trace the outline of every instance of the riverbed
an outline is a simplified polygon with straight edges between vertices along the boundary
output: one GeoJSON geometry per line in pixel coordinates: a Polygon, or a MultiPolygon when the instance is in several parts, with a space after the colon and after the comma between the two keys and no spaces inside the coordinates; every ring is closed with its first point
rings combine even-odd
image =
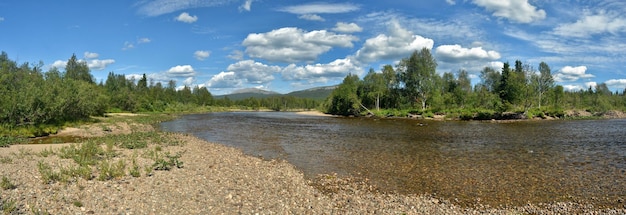
{"type": "Polygon", "coordinates": [[[294,113],[276,112],[231,112],[185,115],[176,120],[160,124],[163,130],[167,131],[188,133],[209,141],[239,148],[248,154],[266,159],[282,159],[292,163],[308,177],[312,178],[320,174],[336,173],[341,176],[366,178],[382,192],[427,194],[462,205],[520,206],[530,203],[534,204],[567,201],[590,203],[602,207],[625,208],[626,189],[626,120],[527,121],[500,123],[477,121],[424,121],[404,119],[343,118],[299,115],[294,113]]]}

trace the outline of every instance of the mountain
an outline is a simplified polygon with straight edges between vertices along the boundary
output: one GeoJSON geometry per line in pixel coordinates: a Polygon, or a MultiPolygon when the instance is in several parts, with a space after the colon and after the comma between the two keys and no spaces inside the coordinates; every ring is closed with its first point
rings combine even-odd
{"type": "Polygon", "coordinates": [[[230,94],[215,96],[216,99],[220,99],[226,97],[226,95],[229,99],[234,100],[241,100],[252,97],[255,98],[265,98],[280,95],[282,94],[276,92],[265,90],[254,88],[244,88],[246,89],[241,89],[234,91],[230,94]]]}
{"type": "Polygon", "coordinates": [[[306,98],[320,100],[326,99],[332,92],[337,86],[326,86],[324,87],[319,87],[298,91],[291,92],[286,94],[281,94],[276,92],[254,88],[249,88],[237,90],[230,94],[215,96],[213,98],[220,99],[227,97],[232,100],[241,100],[246,99],[251,97],[256,98],[266,98],[276,96],[292,96],[300,98],[306,98]]]}
{"type": "Polygon", "coordinates": [[[337,86],[326,86],[322,87],[319,87],[297,91],[291,92],[285,95],[303,98],[307,98],[319,100],[323,100],[327,98],[337,86]]]}

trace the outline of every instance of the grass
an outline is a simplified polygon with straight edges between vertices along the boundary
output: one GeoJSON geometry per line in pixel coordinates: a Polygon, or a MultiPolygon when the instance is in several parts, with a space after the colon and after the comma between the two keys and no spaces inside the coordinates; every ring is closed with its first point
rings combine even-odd
{"type": "Polygon", "coordinates": [[[3,175],[0,183],[0,187],[4,190],[9,190],[17,188],[17,186],[10,181],[10,179],[3,175]]]}
{"type": "Polygon", "coordinates": [[[3,214],[12,214],[17,211],[17,205],[15,201],[13,200],[5,200],[3,199],[0,203],[0,207],[2,210],[3,214]]]}

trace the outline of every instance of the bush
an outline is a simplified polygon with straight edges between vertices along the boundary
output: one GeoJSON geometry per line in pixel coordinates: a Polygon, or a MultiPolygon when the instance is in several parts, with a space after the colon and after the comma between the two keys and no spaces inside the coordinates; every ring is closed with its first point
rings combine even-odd
{"type": "Polygon", "coordinates": [[[124,176],[125,174],[125,169],[126,165],[124,161],[122,160],[117,161],[119,162],[114,163],[110,163],[107,161],[102,161],[98,166],[98,168],[100,172],[98,178],[98,180],[102,181],[109,180],[115,178],[120,178],[124,176]]]}
{"type": "Polygon", "coordinates": [[[61,148],[59,151],[59,157],[66,159],[72,159],[78,164],[82,166],[92,165],[96,164],[101,157],[105,155],[105,153],[101,146],[94,141],[89,141],[80,144],[79,147],[75,144],[61,148]]]}

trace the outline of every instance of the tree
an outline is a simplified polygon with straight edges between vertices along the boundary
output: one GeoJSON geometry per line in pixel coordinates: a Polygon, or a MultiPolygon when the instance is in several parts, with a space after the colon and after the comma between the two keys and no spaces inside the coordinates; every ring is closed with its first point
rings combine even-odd
{"type": "Polygon", "coordinates": [[[400,74],[400,79],[404,84],[405,90],[408,96],[415,101],[420,101],[422,110],[426,109],[428,100],[433,96],[436,89],[436,83],[437,79],[436,70],[437,64],[429,49],[424,48],[420,51],[414,51],[410,57],[401,60],[398,66],[398,71],[400,74]]]}
{"type": "Polygon", "coordinates": [[[547,63],[543,62],[542,61],[539,65],[539,70],[540,74],[538,77],[537,81],[538,103],[538,108],[541,108],[542,102],[543,97],[544,93],[548,91],[554,87],[554,80],[551,73],[551,70],[547,63]]]}
{"type": "Polygon", "coordinates": [[[380,102],[381,96],[385,95],[389,91],[386,84],[382,73],[376,73],[372,68],[368,73],[363,79],[363,83],[361,87],[364,99],[368,101],[373,101],[374,105],[377,110],[380,110],[380,102]]]}
{"type": "Polygon", "coordinates": [[[82,81],[84,81],[92,84],[96,82],[94,82],[93,77],[90,73],[89,67],[85,61],[78,61],[75,54],[73,54],[66,64],[65,73],[65,78],[82,81]]]}
{"type": "Polygon", "coordinates": [[[344,78],[342,83],[331,93],[328,103],[327,113],[331,114],[342,115],[346,116],[349,115],[358,115],[360,111],[361,101],[357,94],[357,91],[359,87],[360,81],[357,75],[349,74],[344,78]]]}

